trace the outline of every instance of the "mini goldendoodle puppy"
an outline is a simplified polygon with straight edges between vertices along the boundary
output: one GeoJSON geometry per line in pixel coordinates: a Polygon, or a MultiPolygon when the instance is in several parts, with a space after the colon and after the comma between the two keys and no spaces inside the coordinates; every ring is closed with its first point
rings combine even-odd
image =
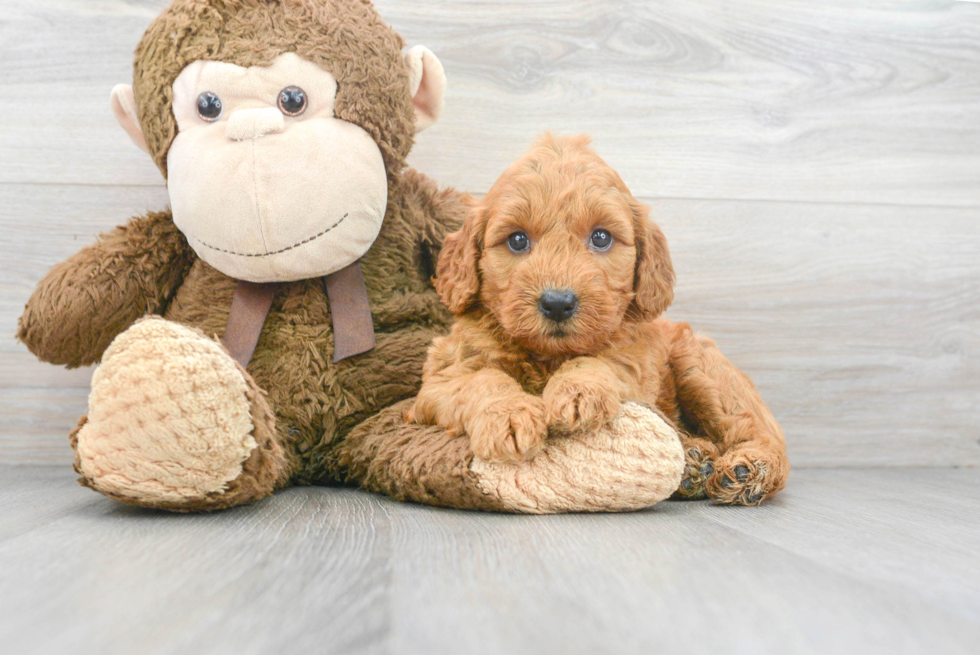
{"type": "Polygon", "coordinates": [[[695,336],[688,324],[673,324],[660,316],[673,299],[674,273],[664,234],[648,217],[648,208],[633,197],[616,172],[590,149],[588,137],[558,138],[546,134],[523,159],[513,164],[470,212],[460,231],[448,236],[438,262],[436,288],[457,319],[450,335],[434,340],[424,371],[423,385],[408,419],[468,434],[475,455],[488,460],[532,458],[549,435],[549,425],[561,430],[593,429],[616,416],[623,401],[634,401],[659,409],[683,437],[687,462],[678,496],[694,498],[707,496],[721,503],[755,505],[782,489],[789,471],[782,431],[749,379],[728,362],[709,338],[695,336]]]}

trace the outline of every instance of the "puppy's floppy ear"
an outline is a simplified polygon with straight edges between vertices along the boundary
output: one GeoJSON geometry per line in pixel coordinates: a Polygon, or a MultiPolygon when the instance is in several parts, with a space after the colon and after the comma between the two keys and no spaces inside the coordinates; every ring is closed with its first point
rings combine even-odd
{"type": "Polygon", "coordinates": [[[435,288],[443,302],[455,316],[461,314],[477,301],[480,288],[480,281],[478,267],[485,221],[483,208],[477,205],[470,208],[460,230],[451,234],[446,237],[438,259],[434,284],[435,288]]]}
{"type": "Polygon", "coordinates": [[[644,319],[652,320],[664,312],[672,302],[674,294],[675,275],[665,236],[657,225],[649,218],[649,207],[630,197],[630,204],[634,219],[635,240],[637,255],[635,278],[635,299],[631,308],[644,319]]]}

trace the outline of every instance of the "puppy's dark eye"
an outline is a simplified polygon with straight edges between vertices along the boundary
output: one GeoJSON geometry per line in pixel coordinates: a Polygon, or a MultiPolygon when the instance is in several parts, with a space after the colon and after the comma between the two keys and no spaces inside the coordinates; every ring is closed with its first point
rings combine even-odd
{"type": "Polygon", "coordinates": [[[209,91],[200,94],[197,99],[197,110],[200,117],[207,122],[215,122],[221,115],[223,107],[220,99],[217,94],[209,91]]]}
{"type": "Polygon", "coordinates": [[[515,253],[527,251],[530,245],[527,235],[523,232],[516,232],[508,237],[507,243],[510,250],[515,253]]]}
{"type": "Polygon", "coordinates": [[[278,106],[283,113],[289,116],[298,116],[305,112],[308,104],[307,96],[303,90],[296,86],[289,86],[281,91],[278,100],[278,106]]]}
{"type": "Polygon", "coordinates": [[[592,232],[590,239],[590,246],[596,250],[605,251],[611,247],[613,241],[612,236],[609,232],[603,229],[597,229],[592,232]]]}

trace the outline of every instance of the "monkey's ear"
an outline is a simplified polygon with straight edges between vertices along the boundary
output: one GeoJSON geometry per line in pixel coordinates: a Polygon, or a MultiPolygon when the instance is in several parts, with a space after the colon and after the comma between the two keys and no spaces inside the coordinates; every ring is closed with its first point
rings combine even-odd
{"type": "Polygon", "coordinates": [[[111,93],[111,103],[114,115],[121,126],[137,146],[145,152],[149,152],[146,142],[139,123],[137,109],[133,89],[130,85],[121,84],[114,87],[111,93]]]}
{"type": "Polygon", "coordinates": [[[420,132],[435,123],[438,119],[444,107],[444,100],[447,82],[443,67],[437,57],[424,46],[414,46],[405,55],[405,60],[409,75],[411,92],[415,116],[416,133],[420,132]]]}

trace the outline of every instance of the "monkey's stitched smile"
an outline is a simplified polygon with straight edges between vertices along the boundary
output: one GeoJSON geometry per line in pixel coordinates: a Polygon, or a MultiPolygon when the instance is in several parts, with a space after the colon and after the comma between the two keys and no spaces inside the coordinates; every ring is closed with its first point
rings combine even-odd
{"type": "Polygon", "coordinates": [[[199,60],[188,65],[173,83],[175,119],[179,130],[168,151],[168,185],[174,222],[200,258],[229,277],[260,283],[304,280],[331,274],[364,256],[379,234],[387,208],[388,185],[384,157],[376,141],[363,128],[334,114],[338,83],[331,73],[292,52],[281,54],[269,65],[245,67],[226,62],[199,60]]]}
{"type": "Polygon", "coordinates": [[[275,251],[263,253],[241,253],[211,245],[191,235],[187,235],[198,243],[203,246],[212,250],[241,257],[267,257],[276,255],[294,249],[311,242],[325,235],[340,225],[350,214],[345,214],[335,223],[321,232],[300,242],[296,243],[292,245],[275,251]]]}

